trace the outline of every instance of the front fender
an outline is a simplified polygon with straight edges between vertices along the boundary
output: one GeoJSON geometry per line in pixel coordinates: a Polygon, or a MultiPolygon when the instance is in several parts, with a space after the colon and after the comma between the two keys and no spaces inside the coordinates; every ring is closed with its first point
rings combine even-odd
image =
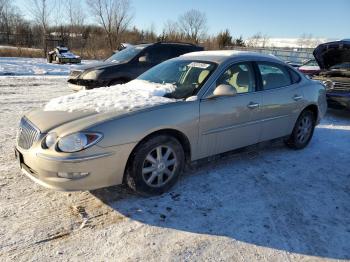
{"type": "Polygon", "coordinates": [[[166,129],[172,129],[183,133],[188,139],[190,143],[192,155],[196,156],[198,140],[199,108],[199,101],[194,101],[192,102],[176,102],[157,107],[157,108],[139,112],[130,115],[105,122],[89,128],[90,129],[104,134],[104,138],[97,144],[102,147],[107,147],[131,143],[139,143],[142,139],[155,132],[166,129]]]}

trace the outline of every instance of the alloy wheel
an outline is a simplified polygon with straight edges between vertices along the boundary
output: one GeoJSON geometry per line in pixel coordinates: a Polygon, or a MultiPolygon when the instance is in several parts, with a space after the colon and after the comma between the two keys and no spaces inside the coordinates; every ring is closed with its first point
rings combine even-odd
{"type": "Polygon", "coordinates": [[[161,187],[171,180],[175,173],[178,163],[174,150],[168,146],[160,145],[155,148],[148,153],[143,163],[142,170],[142,176],[144,181],[148,186],[153,187],[161,187]]]}
{"type": "Polygon", "coordinates": [[[302,119],[300,121],[298,126],[297,135],[297,139],[299,143],[303,143],[309,139],[311,135],[312,131],[312,127],[313,123],[311,117],[308,115],[304,115],[302,119]]]}

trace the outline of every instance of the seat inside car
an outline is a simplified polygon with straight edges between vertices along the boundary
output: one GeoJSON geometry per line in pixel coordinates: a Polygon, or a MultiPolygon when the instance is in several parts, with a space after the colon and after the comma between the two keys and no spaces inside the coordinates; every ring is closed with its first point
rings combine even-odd
{"type": "Polygon", "coordinates": [[[230,85],[231,85],[236,88],[238,94],[239,93],[244,93],[251,92],[253,89],[254,85],[253,80],[250,76],[250,74],[247,70],[243,70],[240,66],[236,66],[231,69],[231,77],[229,80],[230,85]]]}
{"type": "Polygon", "coordinates": [[[199,75],[198,79],[198,83],[199,85],[205,80],[208,75],[210,71],[208,70],[203,70],[199,75]]]}
{"type": "Polygon", "coordinates": [[[262,76],[263,80],[264,89],[267,90],[290,85],[291,83],[290,79],[287,78],[285,74],[281,73],[269,73],[262,76]]]}

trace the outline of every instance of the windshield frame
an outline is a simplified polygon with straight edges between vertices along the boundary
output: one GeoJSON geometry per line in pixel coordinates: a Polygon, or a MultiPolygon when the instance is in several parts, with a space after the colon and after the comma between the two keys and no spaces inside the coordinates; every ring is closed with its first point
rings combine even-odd
{"type": "MultiPolygon", "coordinates": [[[[173,59],[167,60],[157,65],[149,70],[148,70],[135,79],[137,79],[145,81],[152,82],[151,81],[144,79],[142,79],[143,76],[149,73],[150,70],[154,70],[155,69],[159,66],[163,65],[166,63],[177,62],[181,62],[196,63],[201,63],[208,64],[213,67],[205,78],[193,91],[191,95],[184,97],[180,98],[176,98],[174,99],[185,100],[189,97],[193,96],[197,96],[200,91],[203,90],[203,86],[205,86],[208,82],[212,75],[216,72],[219,65],[218,63],[209,60],[197,59],[183,59],[175,58],[173,59]]],[[[171,84],[173,83],[169,83],[163,82],[166,84],[171,84]]]]}

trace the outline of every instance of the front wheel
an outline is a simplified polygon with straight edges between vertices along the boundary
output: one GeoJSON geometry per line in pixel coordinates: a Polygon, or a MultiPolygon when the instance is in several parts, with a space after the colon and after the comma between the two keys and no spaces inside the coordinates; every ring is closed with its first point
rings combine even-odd
{"type": "Polygon", "coordinates": [[[175,184],[184,167],[185,158],[183,148],[176,138],[161,135],[151,138],[146,141],[141,143],[136,149],[128,166],[126,174],[126,181],[129,187],[139,193],[150,195],[162,194],[175,184]]]}
{"type": "Polygon", "coordinates": [[[301,113],[295,125],[292,133],[288,139],[286,141],[286,145],[291,148],[296,149],[302,149],[306,147],[310,141],[313,135],[314,130],[316,121],[314,114],[314,113],[308,110],[306,110],[301,113]]]}

